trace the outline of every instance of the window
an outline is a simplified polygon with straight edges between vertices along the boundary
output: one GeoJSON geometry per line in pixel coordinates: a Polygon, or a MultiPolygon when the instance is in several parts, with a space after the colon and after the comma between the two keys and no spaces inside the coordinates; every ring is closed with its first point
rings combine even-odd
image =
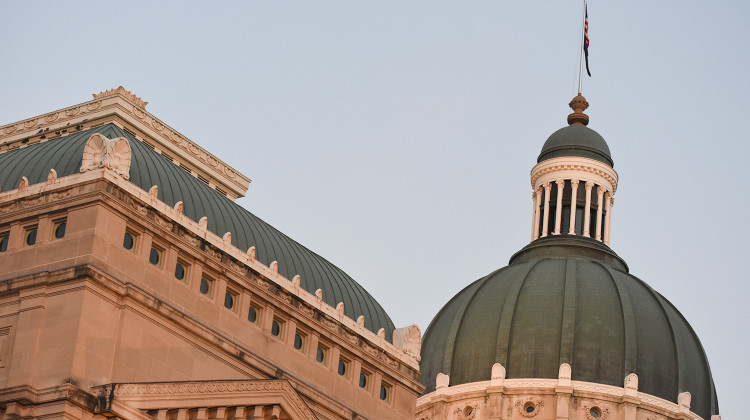
{"type": "Polygon", "coordinates": [[[252,323],[257,325],[259,321],[259,317],[261,310],[257,305],[251,304],[249,308],[248,317],[248,321],[252,323]]]}
{"type": "Polygon", "coordinates": [[[199,288],[200,293],[206,296],[211,297],[213,289],[213,280],[209,279],[205,277],[202,277],[201,280],[199,288]]]}
{"type": "Polygon", "coordinates": [[[349,361],[343,358],[340,358],[338,363],[338,367],[337,372],[340,376],[347,378],[348,378],[349,372],[349,361]]]}
{"type": "Polygon", "coordinates": [[[123,246],[125,249],[130,251],[134,251],[136,242],[137,235],[136,235],[129,231],[126,231],[123,238],[123,246]]]}
{"type": "Polygon", "coordinates": [[[9,234],[7,233],[3,233],[1,234],[0,235],[0,253],[2,252],[6,252],[8,248],[9,238],[9,234]]]}
{"type": "Polygon", "coordinates": [[[35,245],[36,241],[37,233],[37,228],[38,227],[34,226],[33,227],[27,228],[25,232],[25,242],[27,246],[31,246],[35,245]]]}
{"type": "Polygon", "coordinates": [[[536,411],[537,407],[535,403],[531,401],[527,401],[523,406],[523,410],[524,410],[526,414],[532,414],[536,411]]]}
{"type": "Polygon", "coordinates": [[[273,322],[272,320],[271,333],[272,335],[281,339],[282,339],[283,335],[282,333],[283,333],[284,322],[278,318],[274,318],[273,322]]]}
{"type": "Polygon", "coordinates": [[[237,302],[237,298],[238,294],[230,289],[227,289],[224,300],[224,307],[229,310],[234,311],[236,311],[237,302]]]}
{"type": "Polygon", "coordinates": [[[321,345],[320,344],[317,348],[316,353],[316,361],[321,364],[323,365],[327,365],[327,348],[321,345]]]}
{"type": "Polygon", "coordinates": [[[176,279],[182,282],[186,283],[188,269],[188,265],[182,261],[178,260],[175,267],[175,272],[174,274],[176,279]]]}
{"type": "Polygon", "coordinates": [[[370,389],[370,382],[371,374],[368,372],[364,370],[363,369],[360,373],[359,380],[359,387],[363,389],[368,390],[370,389]]]}
{"type": "Polygon", "coordinates": [[[66,231],[66,220],[62,219],[64,220],[59,220],[54,222],[53,225],[53,239],[60,239],[64,238],[66,231]]]}
{"type": "Polygon", "coordinates": [[[380,400],[387,402],[390,402],[391,388],[391,386],[385,383],[382,383],[380,387],[380,392],[379,396],[380,400]]]}
{"type": "Polygon", "coordinates": [[[294,342],[293,344],[295,349],[304,352],[306,348],[306,341],[307,335],[300,331],[296,331],[294,338],[294,342]]]}
{"type": "Polygon", "coordinates": [[[153,265],[160,268],[161,267],[162,257],[163,252],[159,249],[155,247],[152,247],[150,251],[149,258],[149,262],[153,265]]]}

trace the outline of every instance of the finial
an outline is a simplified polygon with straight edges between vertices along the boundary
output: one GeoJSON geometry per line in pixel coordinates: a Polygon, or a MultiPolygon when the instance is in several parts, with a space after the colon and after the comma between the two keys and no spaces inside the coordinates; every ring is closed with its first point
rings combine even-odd
{"type": "Polygon", "coordinates": [[[569,103],[570,108],[573,109],[574,112],[568,115],[567,122],[568,120],[569,125],[579,125],[586,126],[589,121],[589,116],[583,113],[589,106],[589,104],[583,96],[579,94],[569,103]]]}

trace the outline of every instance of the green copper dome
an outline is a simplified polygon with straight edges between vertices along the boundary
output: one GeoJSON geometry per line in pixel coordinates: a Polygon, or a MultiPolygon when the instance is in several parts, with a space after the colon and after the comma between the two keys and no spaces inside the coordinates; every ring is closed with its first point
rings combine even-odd
{"type": "Polygon", "coordinates": [[[624,377],[631,373],[638,374],[640,391],[676,402],[679,393],[689,391],[692,396],[692,410],[706,419],[718,412],[718,405],[708,361],[698,338],[688,323],[670,302],[642,281],[629,273],[626,264],[606,246],[591,239],[576,237],[546,237],[533,242],[511,258],[510,264],[470,284],[446,304],[435,317],[425,332],[421,357],[421,381],[428,393],[435,390],[435,379],[438,373],[449,374],[451,385],[490,380],[491,365],[498,362],[506,368],[508,378],[557,378],[559,366],[567,362],[572,368],[572,379],[623,387],[624,377]]]}
{"type": "Polygon", "coordinates": [[[582,125],[571,125],[558,130],[551,135],[544,144],[537,160],[538,163],[553,158],[566,156],[584,157],[596,160],[604,163],[614,168],[614,163],[612,159],[608,145],[602,136],[594,130],[582,125]]]}

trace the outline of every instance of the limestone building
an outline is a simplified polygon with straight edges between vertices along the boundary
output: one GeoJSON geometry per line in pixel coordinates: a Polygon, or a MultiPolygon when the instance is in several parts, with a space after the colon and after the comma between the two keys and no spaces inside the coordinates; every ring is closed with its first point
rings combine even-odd
{"type": "Polygon", "coordinates": [[[335,266],[234,203],[247,189],[249,180],[145,110],[146,103],[122,87],[95,95],[92,101],[0,127],[0,405],[3,418],[48,418],[209,419],[412,419],[417,397],[424,388],[418,383],[420,334],[416,326],[397,329],[380,305],[359,284],[335,266]]]}
{"type": "Polygon", "coordinates": [[[91,101],[0,127],[0,418],[135,419],[378,419],[532,419],[707,420],[719,412],[708,361],[692,328],[668,301],[630,273],[627,264],[609,248],[611,214],[618,178],[606,141],[587,126],[586,99],[574,98],[569,125],[549,137],[532,171],[533,205],[531,243],[514,255],[507,266],[467,286],[437,314],[422,339],[415,325],[397,329],[378,302],[343,271],[233,202],[246,193],[250,180],[145,110],[147,103],[121,87],[95,95],[91,101]]]}

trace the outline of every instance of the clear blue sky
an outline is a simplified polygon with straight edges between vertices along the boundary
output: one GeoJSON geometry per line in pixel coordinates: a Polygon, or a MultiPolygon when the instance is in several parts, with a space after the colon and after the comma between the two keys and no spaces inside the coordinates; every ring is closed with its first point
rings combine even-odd
{"type": "MultiPolygon", "coordinates": [[[[445,302],[467,284],[501,266],[530,239],[531,191],[528,174],[547,135],[566,124],[567,104],[575,93],[581,6],[579,1],[339,1],[193,2],[0,2],[0,93],[0,125],[91,99],[90,94],[122,85],[150,102],[147,109],[254,180],[242,205],[349,272],[379,300],[399,327],[416,322],[423,330],[445,302]]],[[[743,1],[647,1],[611,2],[589,1],[591,78],[585,80],[584,93],[590,103],[591,126],[608,140],[621,179],[613,212],[612,248],[629,262],[631,273],[643,279],[678,307],[700,336],[713,370],[723,417],[740,419],[744,411],[749,342],[748,225],[747,158],[750,154],[749,127],[750,3],[743,1]]]]}

